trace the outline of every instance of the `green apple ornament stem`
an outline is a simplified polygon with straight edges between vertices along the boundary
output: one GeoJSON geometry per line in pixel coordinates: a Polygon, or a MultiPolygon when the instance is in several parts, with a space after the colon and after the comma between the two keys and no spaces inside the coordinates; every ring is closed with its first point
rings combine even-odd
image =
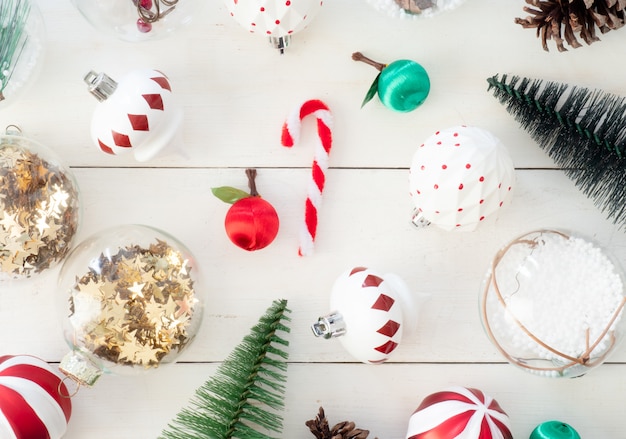
{"type": "Polygon", "coordinates": [[[397,60],[389,64],[384,64],[371,60],[358,51],[352,54],[352,60],[364,62],[376,68],[379,72],[369,89],[362,103],[361,108],[377,94],[384,105],[393,110],[400,112],[408,112],[414,110],[424,102],[430,92],[430,81],[426,70],[417,62],[410,60],[397,60]]]}

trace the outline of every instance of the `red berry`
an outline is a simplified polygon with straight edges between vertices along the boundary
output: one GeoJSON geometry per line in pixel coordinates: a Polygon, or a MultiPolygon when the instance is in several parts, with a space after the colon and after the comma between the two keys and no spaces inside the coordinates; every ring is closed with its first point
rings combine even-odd
{"type": "Polygon", "coordinates": [[[227,235],[234,244],[246,250],[251,251],[262,249],[270,244],[275,238],[278,232],[279,226],[279,221],[278,216],[273,206],[268,202],[258,196],[251,196],[239,200],[232,205],[228,211],[225,218],[225,227],[227,235]]]}
{"type": "Polygon", "coordinates": [[[146,9],[149,10],[152,8],[153,4],[152,0],[140,0],[140,3],[141,7],[146,9]]]}
{"type": "Polygon", "coordinates": [[[140,18],[137,21],[137,27],[139,31],[139,32],[144,33],[150,32],[152,29],[152,25],[151,23],[147,23],[140,18]]]}

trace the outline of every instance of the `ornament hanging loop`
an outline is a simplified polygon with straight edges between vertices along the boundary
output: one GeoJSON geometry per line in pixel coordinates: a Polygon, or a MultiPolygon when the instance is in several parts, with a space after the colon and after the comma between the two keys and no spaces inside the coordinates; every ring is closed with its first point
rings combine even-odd
{"type": "Polygon", "coordinates": [[[81,383],[69,376],[65,376],[59,383],[57,387],[57,391],[59,395],[63,398],[70,399],[76,395],[79,391],[81,387],[81,383]],[[69,390],[66,395],[65,393],[64,395],[63,388],[64,386],[67,391],[67,387],[65,384],[66,379],[67,380],[72,381],[75,385],[76,387],[74,391],[70,393],[69,390]]]}
{"type": "Polygon", "coordinates": [[[22,131],[20,127],[14,124],[9,124],[5,129],[5,134],[8,135],[22,135],[22,131]]]}

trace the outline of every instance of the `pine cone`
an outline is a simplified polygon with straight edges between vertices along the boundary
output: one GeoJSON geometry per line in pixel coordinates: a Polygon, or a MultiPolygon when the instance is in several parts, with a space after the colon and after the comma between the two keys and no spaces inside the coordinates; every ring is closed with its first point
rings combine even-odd
{"type": "Polygon", "coordinates": [[[622,27],[626,22],[626,0],[526,0],[526,3],[535,8],[524,7],[524,11],[532,15],[524,19],[516,17],[515,22],[525,28],[537,28],[537,36],[541,38],[543,50],[548,51],[547,40],[553,39],[559,51],[566,51],[564,41],[574,48],[583,46],[575,37],[576,32],[588,45],[600,39],[596,35],[596,27],[603,33],[622,27]]]}
{"type": "Polygon", "coordinates": [[[317,418],[305,422],[305,424],[310,430],[313,435],[318,439],[367,439],[369,435],[369,431],[356,428],[355,423],[346,421],[338,423],[330,429],[323,408],[320,406],[317,418]]]}

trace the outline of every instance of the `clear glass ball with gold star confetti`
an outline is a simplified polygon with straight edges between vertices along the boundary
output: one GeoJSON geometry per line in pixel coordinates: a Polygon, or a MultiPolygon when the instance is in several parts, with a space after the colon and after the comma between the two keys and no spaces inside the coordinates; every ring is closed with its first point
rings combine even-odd
{"type": "Polygon", "coordinates": [[[80,216],[80,204],[78,186],[72,173],[52,151],[42,144],[22,134],[20,128],[10,125],[0,137],[0,280],[21,279],[28,278],[55,266],[67,256],[79,226],[80,216]]]}
{"type": "Polygon", "coordinates": [[[63,359],[60,367],[61,371],[81,385],[92,385],[104,373],[127,374],[156,368],[163,364],[174,362],[195,337],[202,321],[203,309],[201,278],[195,259],[189,250],[174,237],[160,230],[145,225],[123,225],[104,230],[83,241],[69,254],[59,273],[60,314],[65,338],[71,350],[63,359]]]}

